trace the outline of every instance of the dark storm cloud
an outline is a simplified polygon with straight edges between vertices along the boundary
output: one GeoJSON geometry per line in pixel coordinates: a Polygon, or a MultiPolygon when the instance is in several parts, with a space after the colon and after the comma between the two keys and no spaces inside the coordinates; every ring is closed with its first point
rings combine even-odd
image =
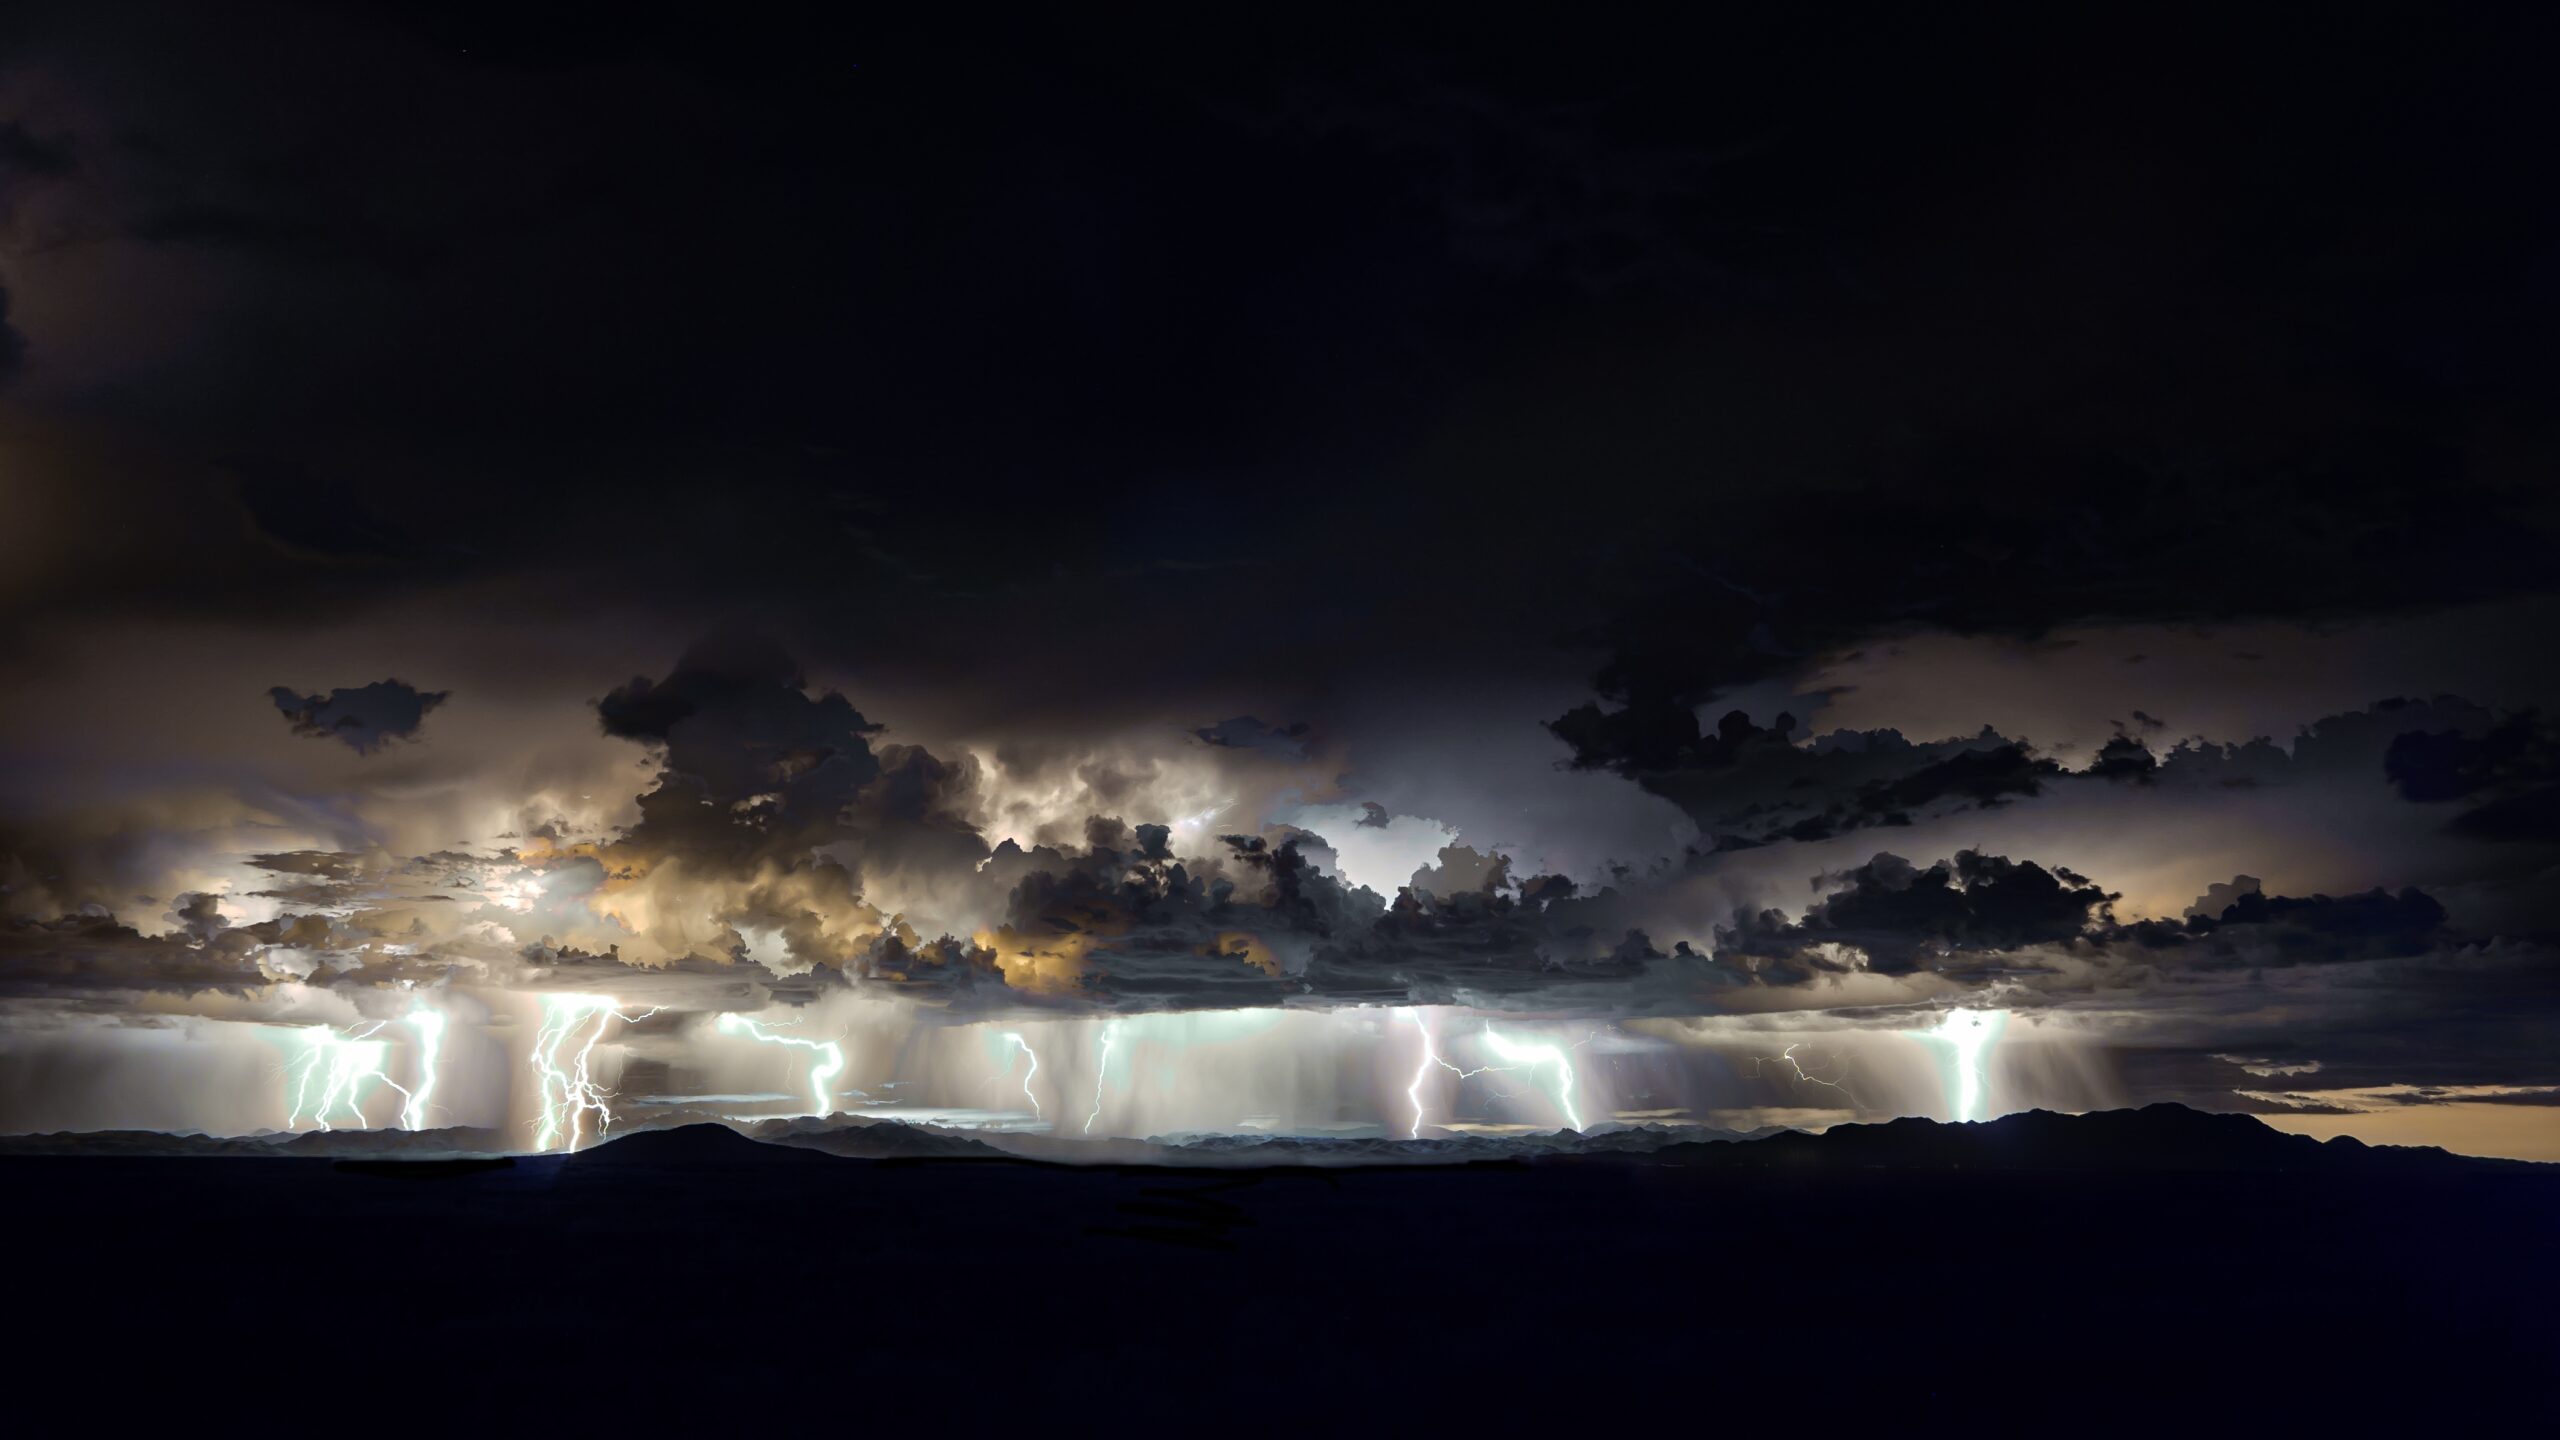
{"type": "Polygon", "coordinates": [[[2110,907],[2120,897],[2066,868],[1965,851],[1923,869],[1887,852],[1842,875],[1818,877],[1817,885],[1834,887],[1794,922],[1777,910],[1738,911],[1714,932],[1717,954],[1758,960],[1765,983],[1794,983],[1854,969],[1902,976],[1924,968],[1987,976],[2030,974],[2043,967],[2039,955],[2068,954],[2102,967],[2136,971],[2159,965],[2186,973],[2415,958],[2463,941],[2440,903],[2416,888],[2345,895],[2269,896],[2254,876],[2215,885],[2178,920],[2117,921],[2110,907]]]}
{"type": "Polygon", "coordinates": [[[1464,845],[1443,846],[1433,863],[1417,869],[1406,887],[1419,897],[1450,899],[1468,893],[1492,893],[1515,887],[1509,858],[1499,853],[1489,853],[1464,845]]]}
{"type": "Polygon", "coordinates": [[[991,850],[970,819],[980,779],[975,762],[947,760],[917,745],[872,743],[879,730],[839,691],[813,691],[797,660],[769,636],[732,630],[691,645],[663,681],[638,676],[595,703],[604,733],[652,745],[661,759],[654,786],[636,799],[640,819],[598,850],[615,883],[647,891],[646,914],[661,923],[640,938],[654,958],[744,954],[759,933],[801,965],[828,965],[844,973],[868,966],[917,986],[934,977],[976,980],[955,939],[926,940],[870,902],[869,888],[884,881],[950,898],[965,909],[999,883],[987,873],[991,850]],[[713,922],[708,940],[687,917],[713,922]]]}
{"type": "Polygon", "coordinates": [[[2402,735],[2423,726],[2461,735],[2481,734],[2499,723],[2493,711],[2456,696],[2441,695],[2430,698],[2391,697],[2359,710],[2324,716],[2305,724],[2287,747],[2264,735],[2242,742],[2217,742],[2198,735],[2177,741],[2146,774],[2165,789],[2239,789],[2301,785],[2356,787],[2378,784],[2390,777],[2389,753],[2402,735]]]}
{"type": "Polygon", "coordinates": [[[2216,885],[2180,922],[2146,921],[2112,929],[2105,938],[2128,941],[2141,949],[2172,953],[2176,963],[2186,966],[2228,968],[2330,963],[2415,955],[2450,937],[2443,905],[2414,887],[2393,893],[2379,888],[2353,896],[2268,897],[2255,877],[2240,876],[2228,885],[2216,885]]]}
{"type": "MultiPolygon", "coordinates": [[[[832,733],[861,738],[879,729],[861,718],[841,695],[831,693],[813,703],[801,694],[808,683],[799,663],[770,638],[748,634],[724,634],[703,640],[687,650],[664,682],[637,676],[596,703],[598,713],[607,734],[673,745],[677,728],[698,717],[707,717],[711,729],[686,742],[697,756],[737,738],[748,725],[762,731],[777,724],[825,739],[832,733]]],[[[750,738],[757,747],[769,743],[759,733],[750,738]]]]}
{"type": "Polygon", "coordinates": [[[1717,952],[1767,958],[1795,957],[1820,945],[1835,945],[1862,951],[1868,970],[1897,975],[1942,965],[1952,957],[2069,945],[2110,920],[2108,906],[2116,897],[2071,870],[1965,851],[1923,870],[1888,852],[1837,878],[1843,884],[1791,924],[1777,911],[1737,914],[1731,926],[1716,930],[1717,952]]]}
{"type": "Polygon", "coordinates": [[[423,692],[395,678],[306,696],[279,685],[268,693],[295,733],[311,738],[338,739],[361,754],[370,754],[393,741],[417,738],[426,715],[449,698],[449,692],[423,692]]]}
{"type": "Polygon", "coordinates": [[[1769,516],[1767,529],[1822,538],[1819,565],[1800,580],[1757,572],[1770,565],[1803,563],[1788,555],[1740,557],[1686,589],[1654,596],[1605,632],[1615,654],[1595,683],[1617,708],[1573,711],[1555,724],[1583,765],[1643,769],[1679,739],[1688,710],[1723,689],[1794,672],[1810,660],[1922,624],[1963,634],[2037,637],[2068,623],[2372,615],[2414,605],[2492,598],[2547,589],[2548,568],[2533,558],[2552,544],[2541,495],[2502,492],[2446,472],[2451,456],[2385,454],[2316,466],[2306,479],[2272,479],[2246,503],[2272,513],[2321,514],[2327,524],[2314,535],[2238,529],[2206,518],[2233,498],[2151,475],[2111,475],[2095,457],[1999,460],[1962,473],[1988,494],[1950,509],[1888,490],[1833,522],[1812,508],[1769,516]],[[2452,488],[2411,514],[2407,495],[2439,484],[2452,488]]]}
{"type": "Polygon", "coordinates": [[[199,892],[191,892],[178,896],[171,908],[171,917],[183,932],[200,945],[225,930],[227,923],[220,914],[218,896],[199,892]]]}
{"type": "Polygon", "coordinates": [[[808,848],[838,838],[846,809],[882,772],[869,740],[878,730],[841,693],[808,694],[806,678],[792,656],[766,637],[733,634],[714,637],[689,648],[663,682],[637,676],[596,703],[605,733],[662,746],[666,757],[655,788],[640,799],[642,818],[630,837],[637,844],[733,852],[808,848]]]}
{"type": "Polygon", "coordinates": [[[833,967],[819,966],[786,976],[746,956],[690,956],[655,965],[631,966],[611,946],[600,952],[583,950],[545,936],[521,948],[516,957],[527,967],[521,983],[536,991],[610,990],[620,1002],[633,1007],[662,1007],[671,1011],[718,1010],[760,1011],[774,1005],[799,1006],[845,986],[846,975],[833,967]]]}
{"type": "Polygon", "coordinates": [[[1453,853],[1431,870],[1440,888],[1405,888],[1389,903],[1328,873],[1314,860],[1324,842],[1303,832],[1224,836],[1219,852],[1185,860],[1164,850],[1165,829],[1096,818],[1080,852],[1000,844],[989,857],[986,872],[1011,884],[1002,923],[969,945],[949,938],[925,948],[891,936],[864,963],[867,973],[911,989],[949,986],[953,1003],[1088,1006],[1130,1011],[1304,1003],[1545,1003],[1642,1009],[1686,1004],[1741,977],[1680,945],[1666,955],[1642,933],[1608,925],[1607,910],[1558,876],[1514,885],[1499,858],[1453,853]]]}
{"type": "MultiPolygon", "coordinates": [[[[1739,709],[1726,713],[1712,732],[1701,728],[1693,711],[1675,707],[1647,717],[1585,705],[1550,723],[1585,766],[1596,753],[1617,755],[1607,766],[1682,808],[1719,850],[1790,841],[1819,841],[1866,828],[1907,826],[1936,814],[1996,808],[2054,793],[2060,787],[2100,783],[2134,791],[2183,792],[2306,784],[2352,788],[2378,786],[2388,771],[2385,752],[2417,742],[2394,738],[2419,725],[2447,726],[2442,744],[2462,746],[2497,723],[2489,710],[2451,696],[2430,700],[2386,699],[2362,711],[2324,717],[2305,725],[2288,748],[2265,736],[2235,743],[2190,736],[2159,752],[2137,735],[2119,734],[2101,744],[2086,767],[2075,770],[1987,727],[1972,737],[1913,743],[1896,730],[1836,731],[1799,744],[1793,716],[1781,712],[1764,728],[1739,709]]],[[[2524,716],[2492,731],[2517,752],[2500,783],[2482,772],[2475,784],[2523,787],[2530,762],[2516,737],[2524,716]]]]}
{"type": "Polygon", "coordinates": [[[1989,729],[1969,739],[1913,743],[1896,731],[1834,732],[1806,745],[1793,744],[1794,718],[1783,713],[1763,728],[1739,710],[1727,713],[1712,733],[1701,730],[1693,711],[1676,707],[1650,717],[1586,705],[1560,718],[1550,727],[1574,749],[1578,766],[1602,751],[1622,757],[1611,766],[1683,808],[1715,842],[1728,848],[1786,840],[1813,840],[1868,826],[1909,824],[1915,814],[1941,805],[1986,807],[2037,794],[2066,771],[1989,729]]]}
{"type": "Polygon", "coordinates": [[[176,896],[166,918],[174,928],[151,936],[97,907],[49,921],[17,921],[0,928],[0,990],[27,999],[75,999],[92,1003],[119,992],[154,992],[172,996],[250,996],[284,980],[372,989],[404,981],[432,984],[484,967],[460,954],[418,954],[402,942],[414,937],[386,911],[340,917],[317,913],[290,914],[255,923],[232,925],[222,916],[215,895],[192,893],[176,896]]]}
{"type": "Polygon", "coordinates": [[[240,863],[266,877],[239,893],[243,898],[269,900],[355,917],[394,912],[413,914],[416,907],[481,904],[493,873],[511,868],[507,859],[450,851],[402,857],[378,849],[362,852],[307,850],[243,855],[240,863]]]}
{"type": "Polygon", "coordinates": [[[250,896],[312,906],[352,904],[360,899],[385,893],[379,882],[395,867],[389,856],[372,857],[350,852],[305,850],[292,852],[254,853],[243,858],[246,865],[275,877],[266,887],[248,892],[250,896]]]}
{"type": "Polygon", "coordinates": [[[2102,745],[2085,774],[2104,779],[2148,783],[2159,770],[2159,760],[2141,740],[2120,733],[2102,745]]]}
{"type": "Polygon", "coordinates": [[[2438,1105],[2451,1103],[2528,1105],[2549,1108],[2560,1095],[2560,1086],[2489,1087],[2455,1084],[2433,1085],[2397,1085],[2388,1088],[2290,1091],[2270,1090],[2239,1092],[2247,1099],[2284,1112],[2317,1115],[2348,1115],[2370,1113],[2377,1109],[2438,1105]]]}
{"type": "Polygon", "coordinates": [[[2486,803],[2453,819],[2447,828],[2455,834],[2486,840],[2549,844],[2560,843],[2560,786],[2546,785],[2486,803]]]}
{"type": "Polygon", "coordinates": [[[161,991],[189,994],[211,991],[240,995],[266,987],[273,979],[255,963],[259,947],[252,937],[216,935],[216,943],[192,942],[186,937],[147,937],[101,910],[43,922],[21,921],[0,929],[0,988],[19,998],[127,991],[161,991]]]}
{"type": "Polygon", "coordinates": [[[1034,870],[1014,887],[997,948],[1043,958],[1054,956],[1071,965],[1072,993],[1082,999],[1144,1007],[1197,1005],[1224,1007],[1275,1003],[1299,988],[1285,978],[1276,946],[1322,935],[1329,926],[1320,893],[1309,890],[1307,866],[1294,847],[1283,846],[1268,890],[1257,898],[1240,898],[1238,881],[1218,867],[1138,859],[1104,841],[1066,868],[1034,870]]]}
{"type": "Polygon", "coordinates": [[[917,940],[901,930],[887,933],[859,960],[862,981],[901,993],[964,1003],[977,995],[1001,992],[1006,982],[992,949],[948,935],[929,941],[917,940]]]}
{"type": "Polygon", "coordinates": [[[1615,915],[1610,891],[1582,897],[1561,877],[1541,876],[1510,889],[1497,882],[1444,894],[1412,887],[1399,892],[1386,913],[1346,945],[1318,953],[1309,976],[1318,992],[1371,1002],[1551,1005],[1632,1013],[1655,1009],[1694,1010],[1714,1008],[1716,992],[1748,980],[1741,968],[1700,955],[1683,940],[1666,953],[1642,930],[1628,927],[1615,915]]]}
{"type": "Polygon", "coordinates": [[[1204,742],[1218,747],[1257,750],[1285,759],[1294,760],[1304,758],[1311,727],[1302,721],[1276,727],[1251,716],[1238,716],[1221,721],[1217,725],[1195,729],[1192,733],[1204,742]]]}
{"type": "Polygon", "coordinates": [[[2560,1083],[2560,958],[2547,943],[2512,940],[2460,942],[2442,939],[2399,956],[2312,967],[2210,968],[2188,972],[2146,994],[2143,1013],[2150,1044],[2123,1055],[2126,1082],[2143,1093],[2171,1095],[2216,1108],[2299,1109],[2277,1091],[2347,1091],[2341,1098],[2368,1106],[2374,1097],[2354,1094],[2376,1087],[2527,1086],[2560,1083]],[[2234,1069],[2252,1078],[2235,1092],[2234,1069]]]}
{"type": "Polygon", "coordinates": [[[2483,733],[2413,730],[2395,737],[2385,758],[2386,772],[2403,797],[2416,802],[2473,801],[2474,805],[2447,823],[2451,833],[2477,839],[2513,842],[2560,843],[2560,732],[2536,713],[2514,714],[2483,733]]]}
{"type": "Polygon", "coordinates": [[[336,880],[350,880],[365,871],[364,856],[346,852],[304,850],[300,851],[253,854],[245,858],[250,865],[273,873],[308,876],[336,880]]]}

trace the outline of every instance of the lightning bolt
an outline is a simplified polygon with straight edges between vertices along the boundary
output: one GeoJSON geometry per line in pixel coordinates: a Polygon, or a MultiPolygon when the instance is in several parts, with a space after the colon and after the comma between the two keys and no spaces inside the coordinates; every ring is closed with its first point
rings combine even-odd
{"type": "Polygon", "coordinates": [[[1407,1092],[1414,1109],[1414,1119],[1408,1138],[1418,1138],[1425,1118],[1425,1111],[1420,1092],[1431,1067],[1435,1064],[1464,1079],[1493,1070],[1508,1069],[1494,1066],[1463,1069],[1441,1058],[1436,1050],[1434,1039],[1420,1010],[1409,1007],[1399,1013],[1416,1023],[1423,1044],[1413,1081],[1407,1092]]]}
{"type": "Polygon", "coordinates": [[[592,1080],[590,1057],[613,1020],[629,1023],[657,1013],[654,1008],[637,1016],[623,1015],[613,997],[581,994],[554,994],[544,997],[545,1017],[534,1043],[531,1065],[538,1077],[537,1094],[543,1112],[536,1139],[536,1150],[550,1150],[564,1128],[568,1131],[567,1148],[575,1151],[582,1137],[584,1113],[596,1112],[600,1137],[613,1120],[605,1091],[592,1080]],[[561,1051],[574,1033],[586,1027],[590,1020],[594,1023],[569,1063],[563,1065],[561,1051]]]}
{"type": "MultiPolygon", "coordinates": [[[[1856,1105],[1855,1095],[1848,1091],[1843,1080],[1812,1075],[1804,1068],[1803,1063],[1795,1058],[1795,1051],[1801,1047],[1803,1041],[1788,1045],[1778,1059],[1789,1066],[1796,1080],[1827,1086],[1839,1090],[1856,1105]]],[[[1753,1075],[1758,1076],[1766,1057],[1753,1057],[1753,1075]]]]}
{"type": "Polygon", "coordinates": [[[2007,1011],[1984,1011],[1960,1008],[1949,1010],[1932,1030],[1902,1032],[1908,1036],[1946,1046],[1952,1072],[1951,1110],[1955,1121],[1968,1122],[1980,1119],[1987,1082],[1983,1061],[1989,1049],[1995,1044],[2008,1019],[2007,1011]]]}
{"type": "Polygon", "coordinates": [[[1093,1109],[1083,1127],[1083,1133],[1089,1135],[1102,1107],[1103,1093],[1110,1058],[1116,1039],[1116,1022],[1106,1022],[1100,1038],[1100,1058],[1097,1070],[1093,1109]]]}
{"type": "Polygon", "coordinates": [[[287,1123],[288,1130],[301,1123],[305,1106],[312,1106],[311,1118],[322,1132],[335,1130],[327,1115],[343,1103],[358,1129],[368,1128],[361,1104],[365,1083],[378,1078],[406,1096],[409,1092],[390,1080],[383,1067],[389,1044],[372,1038],[384,1025],[377,1022],[362,1030],[345,1036],[325,1026],[312,1026],[301,1032],[306,1051],[296,1067],[294,1097],[287,1123]],[[325,1076],[315,1105],[311,1092],[315,1077],[325,1076]]]}
{"type": "Polygon", "coordinates": [[[1486,1043],[1501,1058],[1516,1065],[1554,1064],[1558,1073],[1557,1101],[1573,1131],[1580,1132],[1584,1126],[1574,1102],[1575,1074],[1567,1050],[1550,1042],[1527,1043],[1513,1040],[1500,1034],[1488,1023],[1484,1032],[1486,1043]]]}
{"type": "Polygon", "coordinates": [[[798,1037],[773,1034],[748,1017],[729,1011],[720,1015],[715,1025],[722,1031],[732,1033],[742,1029],[758,1041],[810,1049],[813,1054],[808,1080],[813,1102],[813,1114],[822,1117],[832,1112],[829,1083],[844,1071],[846,1061],[841,1046],[835,1042],[819,1042],[798,1037]]]}
{"type": "Polygon", "coordinates": [[[405,1019],[419,1034],[420,1046],[418,1088],[409,1098],[403,1112],[403,1127],[413,1131],[425,1128],[429,1098],[437,1083],[440,1046],[446,1022],[443,1013],[420,1003],[405,1019]]]}
{"type": "MultiPolygon", "coordinates": [[[[1003,1038],[1019,1048],[1029,1060],[1029,1066],[1023,1078],[1023,1092],[1032,1105],[1036,1119],[1044,1119],[1038,1098],[1032,1089],[1031,1081],[1038,1068],[1037,1055],[1019,1032],[1004,1032],[1003,1038]]],[[[1011,1067],[1008,1059],[1007,1074],[1011,1067]]]]}

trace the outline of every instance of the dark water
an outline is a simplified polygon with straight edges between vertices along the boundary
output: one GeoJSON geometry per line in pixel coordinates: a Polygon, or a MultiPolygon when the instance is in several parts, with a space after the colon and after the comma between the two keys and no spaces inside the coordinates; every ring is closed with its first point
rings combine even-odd
{"type": "Polygon", "coordinates": [[[274,1425],[293,1435],[473,1425],[585,1434],[711,1425],[1040,1435],[1126,1428],[1369,1433],[1720,1433],[1746,1423],[1810,1437],[1849,1420],[1929,1433],[2147,1423],[2516,1426],[2560,1413],[2560,1178],[2535,1174],[2353,1180],[2319,1176],[1789,1175],[1607,1164],[1360,1171],[1077,1171],[1011,1163],[865,1163],[783,1152],[608,1162],[596,1156],[441,1170],[280,1159],[4,1159],[16,1401],[104,1424],[274,1425]]]}

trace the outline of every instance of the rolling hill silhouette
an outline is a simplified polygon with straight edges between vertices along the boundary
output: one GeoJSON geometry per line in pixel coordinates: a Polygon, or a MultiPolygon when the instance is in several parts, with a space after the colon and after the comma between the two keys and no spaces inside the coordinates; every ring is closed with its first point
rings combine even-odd
{"type": "Polygon", "coordinates": [[[2044,1111],[2021,1112],[1986,1122],[1949,1123],[1911,1116],[1879,1124],[1838,1126],[1819,1134],[1785,1131],[1746,1141],[1674,1144],[1652,1152],[1652,1163],[1716,1168],[2031,1171],[2049,1172],[2426,1174],[2514,1168],[2547,1169],[2522,1162],[2459,1156],[2434,1147],[2373,1147],[2346,1136],[2324,1142],[2276,1130],[2248,1115],[2206,1112],[2164,1102],[2139,1109],[2070,1115],[2044,1111]]]}

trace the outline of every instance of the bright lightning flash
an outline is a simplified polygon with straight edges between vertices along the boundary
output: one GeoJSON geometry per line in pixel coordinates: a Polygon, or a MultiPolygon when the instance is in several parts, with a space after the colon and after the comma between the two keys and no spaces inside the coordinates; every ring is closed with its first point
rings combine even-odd
{"type": "Polygon", "coordinates": [[[1445,1060],[1437,1053],[1435,1043],[1427,1022],[1419,1010],[1408,1008],[1399,1013],[1414,1022],[1421,1036],[1422,1049],[1413,1080],[1406,1093],[1414,1108],[1414,1119],[1408,1137],[1418,1139],[1425,1119],[1425,1110],[1420,1092],[1432,1066],[1437,1065],[1464,1079],[1504,1067],[1479,1067],[1475,1069],[1463,1069],[1445,1060]]]}
{"type": "Polygon", "coordinates": [[[1498,1033],[1488,1024],[1484,1032],[1486,1043],[1499,1057],[1516,1065],[1553,1064],[1558,1072],[1557,1101],[1573,1131],[1580,1132],[1584,1126],[1574,1102],[1575,1075],[1567,1050],[1551,1042],[1531,1043],[1513,1040],[1498,1033]]]}
{"type": "Polygon", "coordinates": [[[612,1119],[605,1091],[592,1079],[591,1056],[612,1021],[629,1023],[657,1013],[654,1008],[636,1016],[623,1014],[612,997],[586,994],[552,994],[544,997],[545,1019],[535,1038],[531,1064],[537,1075],[537,1093],[542,1111],[535,1149],[550,1150],[565,1128],[568,1148],[574,1151],[582,1139],[584,1114],[592,1110],[598,1117],[598,1135],[608,1129],[612,1119]],[[575,1032],[583,1030],[587,1036],[564,1064],[561,1053],[575,1032]]]}
{"type": "Polygon", "coordinates": [[[1100,1056],[1097,1072],[1093,1107],[1083,1128],[1083,1133],[1089,1135],[1102,1107],[1103,1092],[1111,1054],[1116,1041],[1116,1022],[1104,1024],[1100,1039],[1100,1056]]]}
{"type": "MultiPolygon", "coordinates": [[[[1003,1038],[1020,1049],[1029,1061],[1029,1067],[1025,1073],[1022,1084],[1023,1091],[1033,1108],[1036,1119],[1044,1119],[1038,1098],[1032,1088],[1032,1078],[1039,1068],[1036,1054],[1019,1032],[1004,1032],[1003,1038]]],[[[1010,1071],[1010,1059],[1006,1067],[1010,1071]]]]}
{"type": "Polygon", "coordinates": [[[2008,1011],[1983,1011],[1960,1008],[1949,1010],[1932,1030],[1903,1033],[1945,1046],[1951,1062],[1951,1107],[1954,1120],[1966,1123],[1981,1119],[1987,1082],[1983,1059],[1998,1039],[2008,1020],[2008,1011]]]}
{"type": "Polygon", "coordinates": [[[358,1130],[368,1127],[361,1105],[366,1082],[377,1079],[406,1095],[407,1091],[390,1080],[384,1068],[389,1042],[372,1038],[383,1026],[378,1022],[354,1035],[342,1035],[325,1026],[312,1026],[301,1033],[306,1052],[295,1068],[295,1089],[287,1129],[300,1124],[306,1106],[312,1106],[311,1117],[321,1131],[333,1131],[328,1115],[342,1104],[358,1130]],[[315,1078],[322,1079],[315,1105],[312,1089],[315,1078]]]}
{"type": "Polygon", "coordinates": [[[808,1078],[814,1108],[812,1114],[822,1117],[832,1113],[830,1083],[843,1072],[846,1062],[841,1046],[834,1042],[820,1042],[798,1037],[770,1033],[755,1021],[743,1015],[731,1012],[721,1014],[715,1025],[724,1033],[745,1032],[758,1041],[809,1049],[814,1053],[808,1078]]]}
{"type": "Polygon", "coordinates": [[[416,1090],[410,1094],[403,1111],[403,1126],[412,1131],[426,1128],[428,1101],[437,1083],[440,1046],[446,1022],[443,1013],[419,1003],[405,1019],[418,1033],[420,1044],[419,1071],[416,1090]]]}

